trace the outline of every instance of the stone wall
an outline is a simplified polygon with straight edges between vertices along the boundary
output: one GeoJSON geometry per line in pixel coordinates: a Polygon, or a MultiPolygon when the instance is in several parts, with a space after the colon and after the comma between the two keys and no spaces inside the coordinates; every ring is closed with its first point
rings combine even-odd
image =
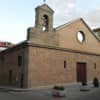
{"type": "Polygon", "coordinates": [[[85,52],[83,51],[88,52],[96,53],[100,54],[100,41],[98,40],[97,39],[93,34],[94,34],[88,27],[83,20],[84,19],[79,19],[71,23],[68,23],[70,24],[64,26],[60,29],[58,28],[57,32],[59,35],[60,47],[65,48],[67,48],[75,50],[79,50],[85,52]],[[77,34],[80,30],[81,31],[84,33],[84,39],[83,43],[80,43],[77,38],[77,34]]]}
{"type": "Polygon", "coordinates": [[[76,63],[79,62],[83,62],[87,63],[87,81],[91,81],[96,75],[100,80],[100,55],[98,56],[97,56],[94,54],[83,53],[71,51],[70,50],[58,49],[43,47],[38,47],[30,46],[29,49],[29,57],[28,74],[28,87],[34,87],[45,86],[59,84],[64,84],[76,82],[77,78],[75,77],[77,76],[76,69],[76,63]],[[64,67],[64,61],[67,61],[67,65],[65,69],[64,67]],[[95,70],[94,66],[96,62],[96,68],[95,70]]]}
{"type": "Polygon", "coordinates": [[[28,56],[27,57],[28,53],[28,48],[22,47],[16,46],[18,47],[11,48],[7,50],[0,53],[0,85],[1,85],[5,86],[4,85],[17,87],[21,87],[21,77],[22,73],[24,75],[23,82],[24,83],[23,86],[26,87],[27,87],[27,70],[28,56]],[[22,62],[21,66],[18,65],[18,56],[22,56],[22,62]],[[11,82],[9,82],[9,71],[12,71],[12,77],[11,82]]]}
{"type": "Polygon", "coordinates": [[[27,40],[32,42],[33,43],[44,45],[51,46],[59,46],[59,34],[56,34],[58,33],[53,31],[51,32],[43,32],[43,31],[36,28],[30,28],[29,27],[28,32],[27,40]]]}

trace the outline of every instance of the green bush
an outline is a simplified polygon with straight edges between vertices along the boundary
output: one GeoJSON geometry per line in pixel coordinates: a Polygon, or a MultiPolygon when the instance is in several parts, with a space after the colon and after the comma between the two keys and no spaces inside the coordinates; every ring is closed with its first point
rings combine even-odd
{"type": "Polygon", "coordinates": [[[93,83],[94,87],[99,87],[99,81],[96,77],[93,79],[93,83]]]}
{"type": "Polygon", "coordinates": [[[54,86],[53,89],[58,90],[64,90],[64,87],[62,86],[54,86]]]}

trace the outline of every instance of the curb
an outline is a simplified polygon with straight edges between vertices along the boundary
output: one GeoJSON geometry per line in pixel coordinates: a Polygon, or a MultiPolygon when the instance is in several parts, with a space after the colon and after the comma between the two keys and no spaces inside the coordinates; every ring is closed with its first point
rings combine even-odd
{"type": "Polygon", "coordinates": [[[9,92],[28,92],[33,90],[31,89],[18,89],[6,88],[0,88],[0,91],[9,92]]]}

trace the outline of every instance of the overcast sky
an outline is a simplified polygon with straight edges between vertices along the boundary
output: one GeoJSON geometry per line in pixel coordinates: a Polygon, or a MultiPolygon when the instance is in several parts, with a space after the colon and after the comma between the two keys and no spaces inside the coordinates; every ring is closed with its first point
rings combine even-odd
{"type": "MultiPolygon", "coordinates": [[[[8,41],[13,43],[17,43],[22,41],[26,39],[27,35],[27,28],[31,26],[31,27],[34,26],[35,16],[35,12],[34,8],[39,5],[43,4],[43,0],[0,0],[0,41],[8,41]]],[[[84,19],[88,25],[92,28],[100,27],[100,0],[47,0],[46,3],[55,11],[54,18],[54,25],[55,27],[68,22],[69,21],[76,19],[80,17],[84,18],[84,19]]]]}

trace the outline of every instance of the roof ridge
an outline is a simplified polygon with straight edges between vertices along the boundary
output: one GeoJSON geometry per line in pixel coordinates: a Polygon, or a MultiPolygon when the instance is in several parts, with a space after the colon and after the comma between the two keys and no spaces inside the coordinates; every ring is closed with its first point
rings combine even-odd
{"type": "Polygon", "coordinates": [[[69,25],[74,22],[78,20],[84,19],[80,17],[80,18],[75,19],[68,22],[59,26],[54,29],[58,30],[61,29],[68,25],[69,25]]]}

